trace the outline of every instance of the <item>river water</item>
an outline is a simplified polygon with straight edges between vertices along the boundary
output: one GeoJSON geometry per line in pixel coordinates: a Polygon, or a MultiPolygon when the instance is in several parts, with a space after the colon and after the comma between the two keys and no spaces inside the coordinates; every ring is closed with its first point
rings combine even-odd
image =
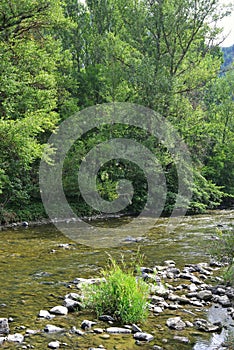
{"type": "MultiPolygon", "coordinates": [[[[94,319],[94,316],[83,312],[69,314],[67,317],[57,317],[51,321],[42,320],[37,317],[39,310],[44,309],[48,310],[54,306],[62,303],[62,297],[74,289],[69,283],[77,277],[96,277],[100,276],[101,269],[106,266],[109,253],[118,260],[123,258],[127,263],[134,260],[139,249],[144,256],[144,266],[152,267],[158,264],[162,264],[164,260],[173,259],[177,267],[181,268],[187,263],[209,262],[208,249],[213,236],[216,232],[218,226],[224,229],[233,230],[234,222],[234,210],[224,210],[201,215],[184,217],[174,231],[169,234],[166,230],[168,219],[160,218],[154,226],[137,242],[128,237],[136,237],[135,229],[126,231],[126,237],[117,247],[99,248],[87,246],[72,240],[60,232],[52,224],[25,228],[19,227],[0,231],[0,317],[14,318],[10,325],[11,333],[19,332],[24,334],[25,330],[21,326],[31,329],[42,329],[49,323],[62,326],[68,330],[73,326],[79,328],[81,321],[85,318],[94,319]],[[68,249],[58,245],[69,243],[68,249]]],[[[123,350],[140,349],[135,344],[131,336],[113,336],[109,339],[103,340],[97,335],[87,334],[84,338],[71,336],[69,331],[60,336],[49,335],[41,333],[26,338],[26,342],[39,350],[45,350],[49,341],[56,339],[68,344],[65,348],[70,349],[87,349],[103,344],[107,350],[116,349],[123,350]]],[[[221,309],[211,307],[200,311],[199,317],[206,317],[213,322],[222,319],[227,325],[228,329],[219,334],[210,335],[195,331],[189,334],[190,344],[179,344],[179,349],[212,350],[218,349],[228,332],[233,329],[233,323],[221,309]]],[[[152,349],[154,344],[161,345],[164,349],[173,350],[178,348],[173,339],[174,333],[168,330],[165,324],[166,319],[176,315],[168,313],[159,317],[151,316],[141,328],[155,335],[154,341],[141,347],[145,349],[152,349]]],[[[130,218],[117,219],[100,221],[95,225],[103,226],[125,224],[130,218]]],[[[142,218],[138,236],[143,232],[149,218],[142,218]]],[[[2,348],[12,349],[16,346],[5,343],[2,348]]],[[[181,331],[179,335],[189,335],[181,331]]],[[[92,235],[91,231],[86,233],[92,235]]]]}

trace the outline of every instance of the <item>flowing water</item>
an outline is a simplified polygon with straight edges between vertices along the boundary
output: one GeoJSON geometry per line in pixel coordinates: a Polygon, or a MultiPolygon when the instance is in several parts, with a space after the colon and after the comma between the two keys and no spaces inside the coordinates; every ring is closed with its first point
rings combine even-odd
{"type": "MultiPolygon", "coordinates": [[[[94,320],[94,316],[83,312],[71,313],[64,317],[57,317],[50,321],[37,318],[40,309],[48,310],[53,306],[61,304],[64,295],[74,290],[74,286],[68,283],[79,277],[95,277],[100,276],[101,269],[106,266],[108,258],[107,252],[118,260],[123,256],[127,263],[134,260],[140,246],[140,250],[144,255],[144,265],[151,267],[157,264],[162,264],[164,260],[173,259],[178,267],[182,267],[187,263],[209,262],[208,248],[219,224],[225,229],[233,229],[234,219],[234,211],[229,211],[215,211],[208,214],[183,218],[173,233],[167,233],[166,228],[168,219],[161,217],[144,237],[142,241],[136,242],[126,239],[116,247],[108,248],[94,248],[77,243],[65,236],[52,225],[44,225],[26,228],[20,227],[0,231],[0,317],[14,318],[10,325],[11,333],[18,332],[24,334],[25,330],[21,326],[31,329],[43,329],[47,323],[61,326],[68,330],[73,326],[79,328],[82,320],[86,318],[94,320]],[[68,249],[58,246],[66,243],[70,244],[68,249]]],[[[165,326],[165,322],[168,317],[176,316],[175,311],[169,311],[159,316],[150,316],[142,328],[155,336],[154,341],[141,347],[145,349],[152,349],[154,344],[161,345],[164,349],[173,350],[178,348],[183,349],[210,350],[219,348],[228,331],[234,327],[233,323],[221,309],[210,308],[198,312],[199,317],[206,317],[213,322],[222,319],[227,325],[228,330],[224,330],[221,334],[210,335],[195,331],[182,331],[177,335],[189,336],[190,344],[178,344],[172,339],[176,333],[171,331],[165,326]]],[[[49,341],[56,339],[67,344],[66,349],[88,349],[103,344],[107,350],[115,349],[124,350],[139,349],[130,335],[111,336],[110,339],[102,339],[100,335],[87,334],[84,338],[72,335],[67,331],[64,335],[39,333],[25,339],[27,344],[33,345],[35,349],[41,350],[46,349],[49,341]]],[[[142,218],[140,226],[125,232],[127,237],[132,236],[141,235],[149,218],[142,218]]],[[[102,221],[95,224],[102,226],[125,224],[130,218],[122,218],[102,221]]],[[[4,343],[3,348],[12,349],[18,346],[4,343]]],[[[190,320],[190,315],[184,311],[183,319],[190,320]]],[[[105,323],[99,325],[105,327],[105,323]]]]}

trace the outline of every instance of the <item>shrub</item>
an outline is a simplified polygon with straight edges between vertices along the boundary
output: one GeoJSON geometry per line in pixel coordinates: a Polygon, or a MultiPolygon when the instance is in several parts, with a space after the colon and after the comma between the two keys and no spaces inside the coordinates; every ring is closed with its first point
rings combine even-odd
{"type": "Polygon", "coordinates": [[[233,231],[225,231],[217,230],[216,238],[213,242],[211,246],[210,251],[211,254],[216,260],[227,264],[227,268],[225,269],[223,274],[224,280],[225,282],[233,285],[234,283],[234,236],[233,231]]]}
{"type": "Polygon", "coordinates": [[[95,311],[98,317],[102,314],[108,314],[112,316],[117,320],[123,323],[132,323],[145,320],[147,313],[147,301],[149,289],[147,284],[140,278],[136,278],[131,271],[124,272],[122,268],[117,264],[115,260],[110,259],[110,265],[103,271],[103,275],[107,281],[97,285],[92,285],[86,290],[85,305],[95,311]]]}

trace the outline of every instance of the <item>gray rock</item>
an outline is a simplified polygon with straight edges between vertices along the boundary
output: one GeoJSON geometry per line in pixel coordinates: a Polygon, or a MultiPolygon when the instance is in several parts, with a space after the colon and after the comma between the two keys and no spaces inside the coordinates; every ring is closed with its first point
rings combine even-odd
{"type": "Polygon", "coordinates": [[[142,329],[138,326],[136,324],[132,324],[132,331],[133,333],[142,332],[142,329]]]}
{"type": "Polygon", "coordinates": [[[92,321],[87,320],[83,320],[81,324],[81,328],[85,330],[89,329],[94,325],[97,323],[92,321]]]}
{"type": "Polygon", "coordinates": [[[67,298],[67,299],[64,300],[63,305],[63,306],[67,308],[69,312],[70,311],[81,310],[82,308],[82,304],[79,302],[78,301],[67,298]]]}
{"type": "Polygon", "coordinates": [[[150,342],[151,341],[154,339],[153,335],[152,335],[148,333],[142,332],[138,332],[136,333],[135,333],[133,337],[137,340],[150,342]]]}
{"type": "Polygon", "coordinates": [[[37,330],[27,329],[26,332],[27,335],[33,335],[39,333],[39,330],[37,330]]]}
{"type": "Polygon", "coordinates": [[[110,327],[106,329],[106,332],[112,334],[131,334],[131,330],[126,328],[116,327],[110,327]]]}
{"type": "Polygon", "coordinates": [[[69,293],[65,295],[65,299],[67,299],[82,301],[82,296],[80,294],[76,293],[69,293]]]}
{"type": "Polygon", "coordinates": [[[213,296],[210,290],[203,290],[199,292],[198,291],[197,296],[198,298],[205,301],[211,301],[213,297],[213,296]]]}
{"type": "Polygon", "coordinates": [[[101,328],[95,328],[93,329],[94,333],[99,334],[101,334],[105,331],[101,328]]]}
{"type": "Polygon", "coordinates": [[[114,322],[115,320],[112,316],[108,315],[100,315],[99,318],[99,320],[106,322],[114,322]]]}
{"type": "Polygon", "coordinates": [[[70,333],[77,334],[75,335],[83,336],[85,333],[82,331],[78,329],[74,326],[72,326],[70,333]]]}
{"type": "Polygon", "coordinates": [[[194,321],[194,325],[199,331],[210,332],[220,332],[222,330],[222,326],[221,323],[211,323],[208,321],[204,319],[198,319],[194,321]]]}
{"type": "Polygon", "coordinates": [[[64,306],[59,305],[57,306],[56,306],[51,309],[50,308],[50,313],[58,315],[67,315],[68,313],[68,308],[64,306]]]}
{"type": "Polygon", "coordinates": [[[198,286],[197,288],[196,284],[192,283],[193,284],[189,284],[187,287],[190,292],[196,292],[198,290],[198,286]]]}
{"type": "Polygon", "coordinates": [[[224,307],[228,307],[232,306],[232,304],[230,300],[227,295],[223,295],[221,296],[215,296],[213,300],[218,303],[222,305],[224,307]]]}
{"type": "Polygon", "coordinates": [[[49,319],[51,319],[55,317],[55,316],[50,314],[47,310],[40,310],[39,315],[38,313],[38,317],[49,319]]]}
{"type": "Polygon", "coordinates": [[[48,347],[52,349],[56,349],[60,347],[60,342],[58,341],[53,341],[49,343],[48,346],[48,347]]]}
{"type": "Polygon", "coordinates": [[[6,318],[0,318],[0,334],[8,334],[10,330],[9,329],[8,319],[6,318]]]}
{"type": "Polygon", "coordinates": [[[16,334],[9,334],[6,338],[7,341],[11,342],[22,343],[24,341],[24,337],[23,335],[19,333],[14,333],[16,334]]]}
{"type": "Polygon", "coordinates": [[[0,345],[4,344],[3,343],[6,339],[6,337],[0,337],[0,345]]]}
{"type": "Polygon", "coordinates": [[[153,350],[163,350],[163,348],[157,345],[154,345],[153,348],[153,350]]]}
{"type": "Polygon", "coordinates": [[[182,321],[181,317],[172,317],[174,318],[169,318],[166,322],[167,326],[172,329],[178,330],[182,330],[186,328],[186,326],[185,322],[182,321]]]}
{"type": "Polygon", "coordinates": [[[48,333],[50,333],[63,332],[64,330],[64,328],[58,327],[57,326],[48,324],[48,325],[45,326],[44,331],[48,333]]]}
{"type": "Polygon", "coordinates": [[[186,337],[181,336],[177,336],[175,335],[173,339],[182,343],[188,344],[189,343],[190,343],[189,339],[186,337]]]}

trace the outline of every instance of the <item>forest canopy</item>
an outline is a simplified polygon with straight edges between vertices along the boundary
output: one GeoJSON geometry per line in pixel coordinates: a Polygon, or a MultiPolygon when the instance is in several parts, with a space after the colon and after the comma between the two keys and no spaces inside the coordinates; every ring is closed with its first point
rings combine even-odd
{"type": "MultiPolygon", "coordinates": [[[[230,205],[234,197],[234,105],[233,94],[234,88],[233,47],[225,51],[218,46],[222,35],[219,26],[220,19],[228,15],[229,9],[221,6],[218,0],[88,0],[84,3],[77,0],[2,0],[0,4],[0,215],[0,221],[4,223],[25,219],[38,219],[46,216],[41,202],[38,175],[40,160],[50,134],[55,131],[58,125],[75,113],[88,107],[110,102],[129,102],[153,109],[172,124],[188,147],[192,157],[192,169],[194,180],[191,188],[193,195],[188,211],[196,214],[223,204],[230,205]]],[[[160,162],[165,173],[167,184],[167,196],[163,214],[168,214],[172,211],[178,187],[176,169],[168,150],[154,138],[141,130],[124,125],[116,125],[112,128],[104,127],[98,133],[94,130],[85,135],[73,145],[65,160],[63,170],[63,184],[66,195],[75,211],[80,215],[90,215],[96,212],[84,200],[78,188],[76,178],[81,161],[93,146],[112,137],[134,138],[150,149],[160,162]]],[[[147,198],[147,184],[141,170],[130,162],[113,160],[104,165],[98,175],[97,186],[102,197],[110,201],[116,198],[116,185],[120,179],[127,177],[134,184],[134,198],[125,211],[137,214],[142,208],[147,198]]]]}

